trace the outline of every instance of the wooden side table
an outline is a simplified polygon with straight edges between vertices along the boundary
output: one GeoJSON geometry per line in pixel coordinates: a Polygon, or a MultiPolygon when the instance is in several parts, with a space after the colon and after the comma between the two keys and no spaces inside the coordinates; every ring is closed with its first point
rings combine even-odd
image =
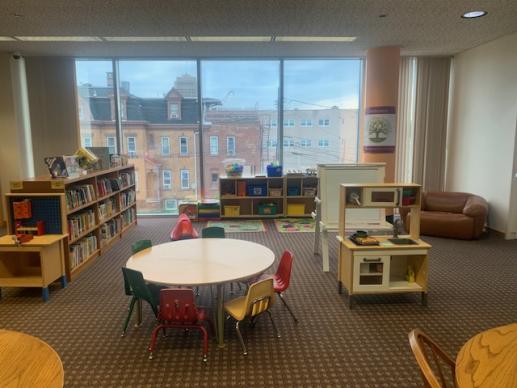
{"type": "Polygon", "coordinates": [[[61,360],[55,350],[43,341],[35,337],[20,332],[4,330],[0,330],[0,385],[7,387],[41,387],[52,388],[63,387],[64,383],[64,372],[61,360]]]}
{"type": "Polygon", "coordinates": [[[456,378],[458,387],[462,388],[466,387],[479,388],[513,388],[517,387],[517,323],[491,329],[478,334],[465,343],[458,354],[456,360],[456,378]]]}
{"type": "Polygon", "coordinates": [[[52,235],[48,235],[36,236],[28,242],[20,245],[16,245],[13,240],[11,235],[7,235],[0,237],[0,287],[42,287],[42,300],[47,301],[49,297],[48,285],[60,278],[62,287],[65,288],[67,284],[64,260],[64,240],[68,236],[64,234],[52,235]]]}

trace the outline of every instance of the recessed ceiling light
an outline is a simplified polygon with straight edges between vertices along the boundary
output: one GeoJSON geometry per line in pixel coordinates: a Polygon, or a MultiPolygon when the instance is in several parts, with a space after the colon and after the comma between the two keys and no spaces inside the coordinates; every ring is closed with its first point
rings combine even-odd
{"type": "Polygon", "coordinates": [[[103,41],[99,37],[89,36],[15,36],[16,39],[23,41],[27,41],[56,42],[86,42],[103,41]]]}
{"type": "Polygon", "coordinates": [[[190,36],[190,40],[194,42],[270,42],[272,37],[268,36],[190,36]]]}
{"type": "Polygon", "coordinates": [[[356,37],[348,36],[277,36],[274,41],[281,42],[352,42],[356,40],[356,37]]]}
{"type": "Polygon", "coordinates": [[[13,38],[8,36],[0,36],[0,41],[14,41],[17,40],[13,38]]]}
{"type": "Polygon", "coordinates": [[[466,19],[470,19],[477,18],[487,15],[487,12],[485,11],[468,11],[470,12],[465,12],[461,17],[466,19]]]}
{"type": "Polygon", "coordinates": [[[122,36],[120,37],[103,37],[103,39],[107,41],[120,42],[159,42],[174,41],[178,42],[187,40],[184,36],[164,36],[152,37],[130,36],[122,36]]]}

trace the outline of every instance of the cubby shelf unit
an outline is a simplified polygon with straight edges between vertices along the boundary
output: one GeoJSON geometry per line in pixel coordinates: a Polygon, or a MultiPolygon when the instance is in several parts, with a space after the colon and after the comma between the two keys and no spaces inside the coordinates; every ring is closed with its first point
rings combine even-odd
{"type": "Polygon", "coordinates": [[[317,176],[288,176],[278,177],[219,177],[219,188],[221,207],[220,218],[268,218],[291,217],[311,217],[311,213],[315,210],[315,199],[318,182],[317,176]],[[261,214],[258,209],[265,204],[273,204],[276,208],[275,214],[261,214]],[[299,205],[298,210],[303,207],[303,211],[293,214],[290,210],[292,205],[299,205]],[[310,195],[302,195],[307,191],[310,195]]]}

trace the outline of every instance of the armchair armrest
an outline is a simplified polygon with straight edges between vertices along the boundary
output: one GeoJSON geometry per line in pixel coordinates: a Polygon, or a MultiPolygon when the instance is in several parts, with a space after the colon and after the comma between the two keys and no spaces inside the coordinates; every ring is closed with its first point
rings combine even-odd
{"type": "Polygon", "coordinates": [[[485,199],[481,197],[476,195],[471,195],[467,200],[463,212],[465,215],[476,218],[479,217],[486,218],[488,211],[488,204],[485,199]]]}

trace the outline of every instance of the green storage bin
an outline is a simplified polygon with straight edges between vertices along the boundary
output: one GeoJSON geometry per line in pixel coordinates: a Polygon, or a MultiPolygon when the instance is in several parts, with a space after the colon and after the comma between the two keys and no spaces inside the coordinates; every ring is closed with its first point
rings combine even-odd
{"type": "Polygon", "coordinates": [[[277,211],[277,205],[274,203],[260,203],[262,204],[258,204],[258,214],[261,215],[276,215],[277,211]]]}

